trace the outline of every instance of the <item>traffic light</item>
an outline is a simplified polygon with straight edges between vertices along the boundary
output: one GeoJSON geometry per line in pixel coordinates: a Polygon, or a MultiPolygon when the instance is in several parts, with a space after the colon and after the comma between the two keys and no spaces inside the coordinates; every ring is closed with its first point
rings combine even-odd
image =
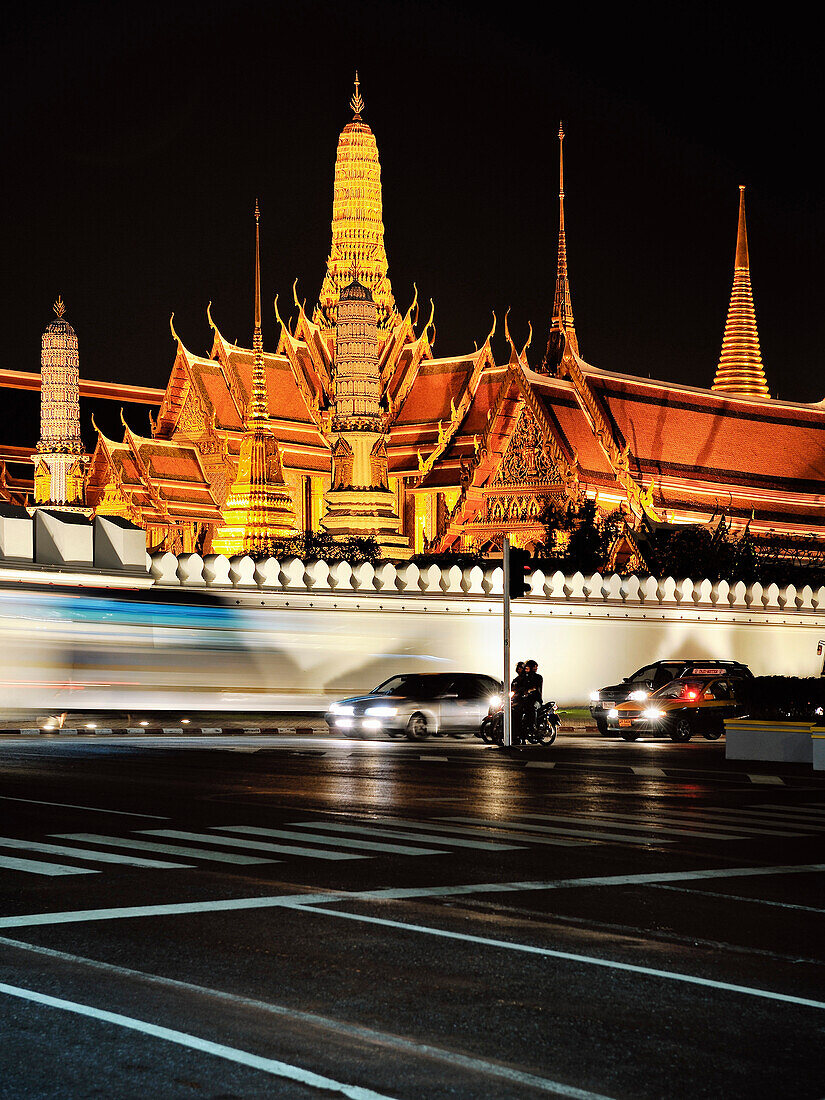
{"type": "Polygon", "coordinates": [[[509,552],[509,596],[511,600],[523,597],[529,593],[530,589],[528,579],[531,571],[529,551],[512,547],[509,552]]]}

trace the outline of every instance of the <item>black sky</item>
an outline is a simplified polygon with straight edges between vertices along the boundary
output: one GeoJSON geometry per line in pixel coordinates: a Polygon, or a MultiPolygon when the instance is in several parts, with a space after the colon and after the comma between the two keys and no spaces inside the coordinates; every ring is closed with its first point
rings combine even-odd
{"type": "Polygon", "coordinates": [[[328,251],[334,157],[356,66],[381,157],[389,271],[400,308],[409,302],[415,280],[422,300],[436,299],[437,355],[467,351],[489,331],[492,314],[510,306],[514,338],[524,340],[530,318],[536,330],[533,352],[540,355],[552,302],[557,226],[557,126],[565,118],[568,254],[579,345],[585,359],[603,368],[699,385],[713,381],[732,278],[739,182],[746,182],[752,277],[766,373],[775,396],[817,402],[825,393],[821,374],[824,208],[819,159],[822,83],[816,36],[792,38],[778,17],[760,22],[750,6],[698,4],[603,10],[593,5],[401,3],[202,3],[22,5],[5,18],[2,53],[2,366],[38,370],[39,339],[59,292],[80,340],[82,376],[165,386],[173,358],[169,314],[188,347],[202,354],[210,346],[206,304],[227,338],[249,341],[251,333],[252,206],[261,199],[265,343],[276,339],[271,300],[277,290],[286,310],[296,276],[301,297],[314,305],[328,251]]]}

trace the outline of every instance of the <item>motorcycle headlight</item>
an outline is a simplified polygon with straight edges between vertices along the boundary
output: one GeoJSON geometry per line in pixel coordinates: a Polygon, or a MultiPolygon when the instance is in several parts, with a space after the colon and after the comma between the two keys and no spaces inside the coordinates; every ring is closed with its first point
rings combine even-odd
{"type": "Polygon", "coordinates": [[[600,691],[593,691],[590,695],[590,702],[598,702],[600,699],[600,691]]]}
{"type": "Polygon", "coordinates": [[[354,715],[354,707],[350,705],[345,705],[337,703],[333,703],[330,707],[330,713],[337,715],[354,715]]]}
{"type": "Polygon", "coordinates": [[[367,708],[365,712],[368,715],[379,717],[394,717],[397,713],[397,708],[389,706],[381,705],[367,708]]]}
{"type": "Polygon", "coordinates": [[[656,707],[651,707],[644,710],[642,716],[649,721],[658,721],[664,716],[664,712],[656,707]]]}
{"type": "Polygon", "coordinates": [[[489,707],[493,708],[497,708],[501,706],[502,701],[502,697],[499,695],[494,695],[489,698],[488,703],[489,707]]]}
{"type": "Polygon", "coordinates": [[[632,692],[628,695],[629,700],[636,701],[642,701],[646,700],[649,696],[649,691],[639,689],[632,692]]]}
{"type": "Polygon", "coordinates": [[[608,718],[613,719],[618,718],[619,713],[617,708],[611,708],[608,712],[608,718]]]}

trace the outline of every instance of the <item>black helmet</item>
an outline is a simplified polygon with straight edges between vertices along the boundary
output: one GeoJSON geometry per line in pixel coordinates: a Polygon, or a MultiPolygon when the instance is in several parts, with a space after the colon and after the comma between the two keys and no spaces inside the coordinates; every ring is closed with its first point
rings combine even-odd
{"type": "Polygon", "coordinates": [[[527,668],[532,667],[538,669],[538,662],[534,659],[530,659],[524,662],[524,666],[527,668]]]}

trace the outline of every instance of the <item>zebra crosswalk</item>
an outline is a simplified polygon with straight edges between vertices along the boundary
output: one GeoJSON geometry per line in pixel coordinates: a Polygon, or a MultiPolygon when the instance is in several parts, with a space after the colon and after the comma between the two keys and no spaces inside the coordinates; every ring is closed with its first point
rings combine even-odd
{"type": "Polygon", "coordinates": [[[176,828],[135,829],[128,833],[72,832],[51,834],[42,841],[0,836],[0,871],[46,876],[98,874],[118,868],[148,871],[208,869],[216,864],[242,869],[291,861],[334,864],[355,860],[460,856],[472,850],[480,855],[598,844],[626,847],[683,845],[691,841],[728,843],[762,837],[768,840],[794,840],[825,832],[825,805],[764,803],[745,807],[646,808],[635,814],[623,809],[532,813],[518,812],[504,819],[469,815],[443,815],[424,820],[388,815],[380,819],[355,817],[350,820],[299,820],[265,826],[246,823],[213,825],[199,831],[176,828]]]}

